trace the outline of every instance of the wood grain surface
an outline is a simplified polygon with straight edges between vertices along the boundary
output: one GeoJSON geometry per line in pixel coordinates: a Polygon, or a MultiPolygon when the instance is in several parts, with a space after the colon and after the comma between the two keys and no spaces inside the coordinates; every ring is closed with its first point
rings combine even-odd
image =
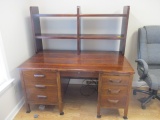
{"type": "Polygon", "coordinates": [[[130,64],[125,57],[118,52],[105,52],[99,51],[101,52],[89,51],[84,51],[79,55],[78,56],[76,51],[57,51],[48,50],[41,52],[40,52],[29,59],[17,68],[24,69],[49,69],[63,71],[77,71],[94,72],[98,71],[97,72],[101,71],[101,72],[120,73],[124,73],[133,74],[134,72],[134,71],[130,64]]]}

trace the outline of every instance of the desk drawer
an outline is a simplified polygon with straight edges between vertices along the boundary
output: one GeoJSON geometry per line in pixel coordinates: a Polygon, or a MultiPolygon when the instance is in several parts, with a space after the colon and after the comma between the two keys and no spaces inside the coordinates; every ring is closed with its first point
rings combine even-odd
{"type": "Polygon", "coordinates": [[[28,101],[35,101],[39,103],[44,103],[42,102],[47,103],[47,102],[52,103],[57,102],[58,98],[58,91],[57,86],[49,85],[45,85],[45,88],[44,85],[38,85],[38,88],[37,85],[26,85],[26,89],[27,97],[28,101]]]}
{"type": "Polygon", "coordinates": [[[121,75],[102,75],[102,85],[128,85],[129,81],[129,76],[125,75],[127,76],[121,75]]]}
{"type": "Polygon", "coordinates": [[[57,94],[51,93],[44,93],[38,92],[40,93],[36,92],[38,93],[27,94],[27,98],[29,102],[30,101],[37,103],[36,104],[42,103],[41,104],[45,103],[43,104],[48,103],[53,103],[53,104],[58,102],[58,98],[57,94]]]}
{"type": "Polygon", "coordinates": [[[102,84],[103,88],[102,86],[102,90],[101,94],[104,96],[110,95],[119,96],[124,95],[122,96],[127,95],[128,91],[128,88],[125,86],[106,86],[108,85],[104,86],[102,84]]]}
{"type": "Polygon", "coordinates": [[[46,93],[50,93],[57,94],[58,90],[56,85],[43,85],[39,84],[33,85],[34,84],[30,85],[26,85],[26,90],[27,94],[37,93],[41,94],[46,93]]]}
{"type": "Polygon", "coordinates": [[[74,78],[98,78],[98,74],[99,76],[98,72],[86,72],[82,71],[84,72],[80,71],[65,71],[60,73],[61,75],[61,77],[65,77],[74,78]]]}
{"type": "Polygon", "coordinates": [[[48,70],[25,70],[27,71],[23,71],[23,77],[26,85],[29,84],[49,84],[47,85],[53,84],[51,85],[57,84],[57,79],[56,79],[57,77],[56,72],[55,72],[48,70]]]}
{"type": "Polygon", "coordinates": [[[124,108],[126,103],[126,98],[128,97],[124,96],[119,97],[113,96],[101,96],[101,103],[100,101],[101,106],[105,107],[116,108],[124,108]]]}

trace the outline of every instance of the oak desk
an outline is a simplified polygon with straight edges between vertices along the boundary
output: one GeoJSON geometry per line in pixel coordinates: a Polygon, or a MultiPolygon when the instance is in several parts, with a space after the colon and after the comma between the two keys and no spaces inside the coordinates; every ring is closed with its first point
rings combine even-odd
{"type": "Polygon", "coordinates": [[[97,118],[101,117],[100,112],[100,108],[104,107],[107,108],[124,108],[124,118],[127,118],[129,99],[134,71],[133,69],[125,57],[118,52],[92,52],[94,51],[88,52],[83,51],[78,56],[76,51],[42,51],[32,57],[19,66],[21,73],[22,84],[24,91],[26,100],[27,112],[30,112],[30,104],[39,104],[58,105],[61,116],[63,113],[63,93],[66,89],[65,88],[68,82],[66,79],[66,81],[61,79],[62,77],[73,78],[98,78],[98,93],[97,114],[97,118]]]}

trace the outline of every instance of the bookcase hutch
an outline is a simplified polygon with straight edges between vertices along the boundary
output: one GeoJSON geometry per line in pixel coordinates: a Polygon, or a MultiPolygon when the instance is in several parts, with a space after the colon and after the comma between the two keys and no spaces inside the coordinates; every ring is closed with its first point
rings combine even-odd
{"type": "Polygon", "coordinates": [[[27,112],[30,112],[30,104],[37,104],[58,105],[59,109],[60,115],[64,115],[63,108],[63,95],[66,90],[68,82],[70,82],[65,79],[60,78],[94,78],[98,79],[98,90],[97,117],[101,118],[100,111],[101,108],[114,108],[118,109],[120,108],[124,109],[124,118],[127,118],[128,108],[131,88],[134,71],[124,55],[125,51],[126,40],[128,24],[130,7],[128,6],[124,6],[122,14],[80,14],[80,8],[78,5],[76,14],[40,14],[38,7],[30,7],[31,19],[33,34],[35,41],[35,48],[36,54],[19,66],[22,81],[22,85],[24,90],[26,105],[27,112]],[[81,20],[85,17],[122,17],[121,34],[81,34],[81,20]],[[42,33],[40,23],[40,17],[75,17],[77,23],[76,34],[52,34],[42,33]],[[86,40],[96,40],[100,39],[107,40],[120,40],[119,51],[81,51],[81,39],[86,40]],[[56,50],[43,50],[42,39],[73,39],[77,41],[77,51],[70,51],[64,50],[60,51],[56,50]]]}
{"type": "Polygon", "coordinates": [[[35,42],[36,46],[35,44],[36,53],[40,52],[38,51],[43,51],[42,39],[75,39],[77,42],[77,54],[80,54],[81,50],[81,39],[86,40],[90,39],[91,40],[96,40],[100,39],[109,40],[120,40],[120,47],[119,51],[124,55],[125,51],[126,38],[127,34],[128,22],[129,16],[129,12],[130,8],[129,6],[125,6],[123,9],[123,14],[80,14],[80,8],[78,5],[77,9],[77,13],[75,14],[40,14],[39,11],[38,7],[30,7],[30,11],[31,15],[32,25],[35,42]],[[121,34],[85,34],[81,34],[81,19],[85,18],[83,17],[122,17],[122,23],[121,30],[121,34]],[[77,20],[77,30],[76,28],[77,34],[51,34],[41,33],[40,18],[41,17],[75,17],[77,20]]]}

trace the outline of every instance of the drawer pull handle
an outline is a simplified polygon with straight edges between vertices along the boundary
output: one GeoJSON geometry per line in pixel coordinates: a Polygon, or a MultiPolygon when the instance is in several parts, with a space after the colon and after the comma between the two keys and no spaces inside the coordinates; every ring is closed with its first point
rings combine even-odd
{"type": "Polygon", "coordinates": [[[116,83],[121,83],[121,80],[111,80],[110,78],[109,82],[116,83]]]}
{"type": "Polygon", "coordinates": [[[46,86],[44,85],[35,85],[36,88],[46,88],[46,86]]]}
{"type": "Polygon", "coordinates": [[[39,78],[45,77],[45,75],[39,74],[34,74],[34,77],[39,78]]]}
{"type": "Polygon", "coordinates": [[[112,100],[108,99],[108,102],[116,104],[120,101],[118,100],[112,100]]]}
{"type": "Polygon", "coordinates": [[[112,94],[116,94],[120,93],[121,90],[120,89],[114,90],[108,89],[108,92],[112,94]]]}
{"type": "Polygon", "coordinates": [[[46,99],[47,97],[48,96],[41,95],[37,95],[38,98],[46,99]]]}

